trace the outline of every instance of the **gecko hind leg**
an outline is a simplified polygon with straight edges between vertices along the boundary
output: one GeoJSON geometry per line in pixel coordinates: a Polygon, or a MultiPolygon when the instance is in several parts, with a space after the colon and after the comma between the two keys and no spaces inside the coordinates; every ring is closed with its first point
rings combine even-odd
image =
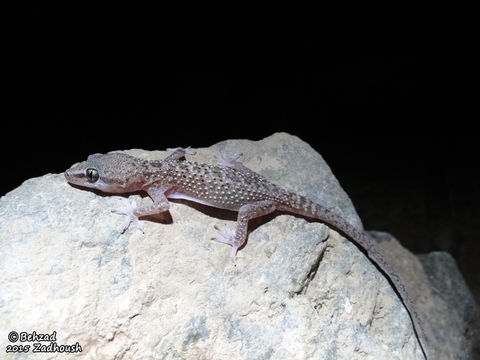
{"type": "Polygon", "coordinates": [[[230,257],[234,264],[236,260],[236,254],[238,250],[244,243],[246,239],[247,233],[248,221],[255,218],[268,214],[276,210],[276,206],[275,202],[268,200],[263,200],[241,206],[238,212],[236,229],[234,230],[228,227],[221,229],[217,226],[214,226],[220,235],[211,239],[232,246],[230,257]]]}

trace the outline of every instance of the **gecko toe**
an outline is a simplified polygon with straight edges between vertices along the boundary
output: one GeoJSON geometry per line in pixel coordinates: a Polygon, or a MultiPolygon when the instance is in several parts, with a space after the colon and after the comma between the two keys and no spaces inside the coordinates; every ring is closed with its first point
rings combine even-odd
{"type": "Polygon", "coordinates": [[[235,230],[229,227],[224,227],[223,229],[219,227],[216,225],[214,225],[215,230],[217,230],[218,234],[218,236],[212,238],[212,240],[234,246],[235,240],[235,230]]]}
{"type": "Polygon", "coordinates": [[[236,265],[236,254],[238,250],[238,248],[234,246],[233,245],[231,252],[230,257],[234,265],[236,265]]]}

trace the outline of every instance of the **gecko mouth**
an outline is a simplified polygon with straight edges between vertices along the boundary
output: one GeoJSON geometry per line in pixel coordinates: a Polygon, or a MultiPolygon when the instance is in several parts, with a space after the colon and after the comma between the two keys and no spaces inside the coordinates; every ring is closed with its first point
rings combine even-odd
{"type": "Polygon", "coordinates": [[[76,177],[71,172],[67,171],[65,171],[64,174],[65,179],[71,184],[77,184],[76,177]]]}

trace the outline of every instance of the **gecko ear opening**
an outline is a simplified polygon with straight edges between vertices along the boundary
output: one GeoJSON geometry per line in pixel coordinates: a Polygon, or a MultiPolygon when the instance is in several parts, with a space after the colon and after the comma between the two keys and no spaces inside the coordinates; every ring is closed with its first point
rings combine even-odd
{"type": "Polygon", "coordinates": [[[87,168],[85,172],[85,176],[86,176],[89,182],[96,182],[99,178],[99,174],[97,170],[93,168],[87,168]]]}

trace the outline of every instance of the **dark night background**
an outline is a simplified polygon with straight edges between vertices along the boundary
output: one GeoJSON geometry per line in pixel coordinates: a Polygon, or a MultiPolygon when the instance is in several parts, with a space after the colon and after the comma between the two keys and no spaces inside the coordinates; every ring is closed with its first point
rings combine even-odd
{"type": "MultiPolygon", "coordinates": [[[[473,124],[479,113],[470,113],[473,96],[469,91],[471,59],[452,50],[434,55],[415,51],[400,54],[346,51],[329,48],[321,36],[301,36],[272,32],[247,38],[243,35],[200,35],[195,30],[181,34],[179,29],[159,25],[151,19],[144,21],[140,14],[63,14],[32,8],[14,34],[15,50],[10,53],[12,64],[8,71],[11,82],[5,108],[13,110],[4,116],[2,139],[3,168],[0,191],[2,196],[20,185],[24,180],[51,172],[59,173],[92,153],[133,148],[156,150],[179,146],[206,147],[222,140],[240,138],[258,140],[281,130],[299,136],[323,156],[354,203],[366,229],[389,231],[413,252],[448,251],[453,255],[476,298],[480,300],[479,237],[480,170],[476,156],[480,138],[473,124]]],[[[192,16],[192,30],[204,24],[192,16]]]]}

